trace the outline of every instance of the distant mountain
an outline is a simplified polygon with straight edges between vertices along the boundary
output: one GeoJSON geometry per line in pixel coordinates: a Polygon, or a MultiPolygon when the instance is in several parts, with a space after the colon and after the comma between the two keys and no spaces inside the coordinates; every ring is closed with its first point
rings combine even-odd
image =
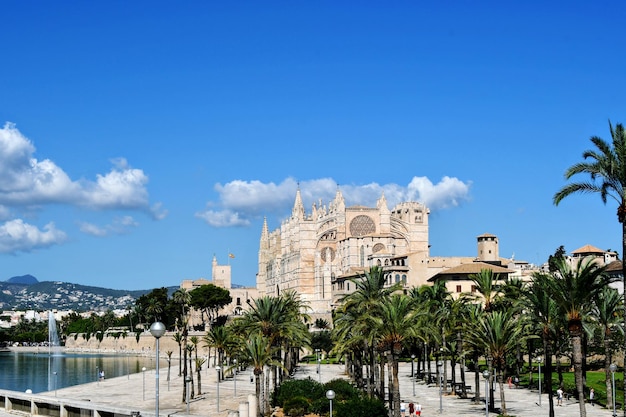
{"type": "Polygon", "coordinates": [[[35,284],[39,282],[36,277],[33,276],[29,274],[25,275],[12,277],[5,281],[9,283],[19,284],[30,285],[35,284]]]}
{"type": "MultiPolygon", "coordinates": [[[[105,311],[111,309],[124,309],[135,304],[137,298],[152,291],[152,289],[131,291],[110,289],[56,281],[50,281],[38,282],[36,278],[28,275],[22,277],[15,277],[0,283],[0,310],[35,310],[39,311],[55,309],[60,310],[89,311],[105,311]],[[23,278],[30,277],[35,280],[25,280],[31,283],[16,282],[13,278],[23,278]]],[[[171,287],[168,292],[171,293],[179,287],[171,287]]]]}

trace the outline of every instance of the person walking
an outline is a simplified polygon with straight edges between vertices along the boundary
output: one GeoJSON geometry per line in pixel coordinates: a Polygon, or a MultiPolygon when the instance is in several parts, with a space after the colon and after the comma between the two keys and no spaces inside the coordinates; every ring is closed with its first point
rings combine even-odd
{"type": "Polygon", "coordinates": [[[594,400],[595,398],[595,392],[594,388],[591,388],[589,396],[589,400],[592,406],[595,406],[594,400]]]}
{"type": "Polygon", "coordinates": [[[564,392],[563,391],[561,387],[559,387],[556,392],[557,394],[557,406],[562,406],[562,401],[564,392]]]}
{"type": "Polygon", "coordinates": [[[415,410],[415,406],[413,402],[410,402],[408,407],[409,411],[409,416],[412,417],[413,417],[415,410]]]}
{"type": "Polygon", "coordinates": [[[406,403],[403,401],[402,400],[400,406],[401,416],[404,417],[405,417],[406,413],[406,403]]]}

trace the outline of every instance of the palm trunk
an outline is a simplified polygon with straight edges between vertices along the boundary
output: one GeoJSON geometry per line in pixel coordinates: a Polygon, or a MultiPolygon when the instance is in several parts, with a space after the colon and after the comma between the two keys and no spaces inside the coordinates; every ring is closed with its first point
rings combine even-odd
{"type": "Polygon", "coordinates": [[[479,357],[477,352],[474,353],[475,375],[475,381],[474,379],[475,387],[475,391],[474,404],[479,404],[480,402],[480,370],[478,365],[479,357]]]}
{"type": "Polygon", "coordinates": [[[498,380],[499,385],[500,395],[501,406],[500,413],[501,415],[506,416],[508,415],[506,408],[505,394],[504,387],[503,379],[504,379],[503,371],[500,369],[498,369],[499,381],[498,380]]]}
{"type": "Polygon", "coordinates": [[[255,380],[255,390],[257,401],[257,408],[258,416],[262,416],[262,406],[261,385],[261,379],[263,374],[262,370],[258,370],[256,369],[254,370],[255,380]]]}
{"type": "Polygon", "coordinates": [[[401,401],[400,394],[400,387],[398,375],[398,360],[396,356],[392,352],[389,356],[389,361],[391,366],[392,382],[392,395],[393,405],[393,409],[392,407],[394,417],[400,417],[400,405],[401,401]]]}
{"type": "Polygon", "coordinates": [[[612,407],[613,402],[612,381],[610,367],[612,359],[610,348],[610,340],[609,335],[605,334],[604,342],[605,354],[605,371],[606,393],[606,404],[608,408],[612,407]]]}
{"type": "MultiPolygon", "coordinates": [[[[622,221],[622,284],[626,283],[626,222],[622,221]]],[[[623,293],[624,300],[623,304],[624,310],[623,315],[625,322],[624,324],[626,328],[626,290],[624,290],[623,293]]],[[[623,348],[624,356],[624,364],[626,365],[626,337],[624,337],[624,344],[623,348]]],[[[623,376],[623,381],[626,381],[626,367],[624,365],[623,376]]],[[[624,383],[623,393],[624,395],[624,399],[626,399],[626,383],[624,383]]],[[[626,406],[623,406],[623,416],[626,417],[626,406]]]]}
{"type": "Polygon", "coordinates": [[[554,402],[552,384],[552,358],[551,345],[548,334],[545,330],[543,336],[543,341],[545,356],[544,360],[545,366],[544,378],[544,382],[543,386],[546,388],[548,396],[549,404],[549,417],[555,417],[554,402]]]}
{"type": "Polygon", "coordinates": [[[578,324],[570,325],[570,331],[572,346],[573,362],[575,377],[575,382],[577,390],[580,412],[580,417],[586,417],[585,396],[582,369],[582,351],[580,329],[580,321],[578,324]],[[575,330],[571,328],[575,326],[575,330]]]}

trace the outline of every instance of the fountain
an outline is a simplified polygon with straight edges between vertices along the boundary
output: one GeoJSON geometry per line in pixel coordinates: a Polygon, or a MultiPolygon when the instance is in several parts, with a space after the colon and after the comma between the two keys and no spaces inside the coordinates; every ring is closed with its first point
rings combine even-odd
{"type": "Polygon", "coordinates": [[[60,347],[60,342],[57,329],[56,322],[53,312],[49,310],[48,317],[48,330],[49,332],[48,339],[50,350],[55,347],[60,347]]]}
{"type": "Polygon", "coordinates": [[[49,310],[48,317],[48,345],[49,349],[48,364],[48,391],[57,390],[57,376],[59,364],[55,357],[54,352],[58,352],[60,348],[60,341],[57,329],[56,322],[53,312],[49,310]]]}

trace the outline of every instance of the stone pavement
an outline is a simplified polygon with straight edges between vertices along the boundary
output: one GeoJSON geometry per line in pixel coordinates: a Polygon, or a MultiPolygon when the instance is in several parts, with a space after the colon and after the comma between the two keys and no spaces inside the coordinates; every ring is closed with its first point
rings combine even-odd
{"type": "MultiPolygon", "coordinates": [[[[142,373],[108,379],[98,382],[60,389],[56,393],[56,397],[84,400],[127,408],[132,411],[141,411],[143,415],[155,415],[155,370],[148,370],[145,374],[145,391],[142,373]]],[[[236,380],[230,378],[219,384],[219,413],[217,409],[218,401],[217,373],[214,367],[201,371],[202,393],[189,403],[189,414],[198,416],[215,417],[226,417],[239,410],[239,403],[247,402],[249,394],[254,394],[255,384],[250,382],[251,372],[238,373],[236,380]]],[[[461,399],[454,395],[439,395],[439,388],[416,380],[414,396],[410,363],[401,363],[399,369],[402,400],[418,402],[422,405],[422,416],[437,416],[448,417],[486,415],[484,404],[475,405],[468,399],[461,399]]],[[[525,389],[510,389],[506,386],[505,393],[508,414],[520,417],[548,416],[549,409],[547,395],[542,395],[540,407],[538,392],[525,389]]],[[[187,414],[187,405],[182,400],[182,390],[183,378],[178,376],[177,368],[172,367],[171,378],[168,389],[167,368],[161,368],[159,390],[159,415],[187,414]]],[[[296,378],[310,378],[324,382],[337,378],[345,378],[343,365],[321,365],[321,373],[317,374],[317,364],[301,365],[295,375],[296,378]]],[[[580,415],[577,401],[571,400],[564,400],[562,407],[555,407],[555,416],[560,417],[572,417],[580,415]]],[[[612,410],[586,404],[588,416],[612,416],[612,410]]],[[[466,377],[473,389],[474,374],[467,372],[466,377]]],[[[499,407],[500,393],[496,387],[495,396],[495,406],[499,407]]],[[[481,376],[481,395],[484,395],[484,380],[481,376]]],[[[52,391],[44,394],[54,397],[56,392],[52,391]]],[[[490,416],[495,417],[496,413],[491,412],[490,416]]],[[[199,387],[195,387],[196,394],[199,387]]]]}

